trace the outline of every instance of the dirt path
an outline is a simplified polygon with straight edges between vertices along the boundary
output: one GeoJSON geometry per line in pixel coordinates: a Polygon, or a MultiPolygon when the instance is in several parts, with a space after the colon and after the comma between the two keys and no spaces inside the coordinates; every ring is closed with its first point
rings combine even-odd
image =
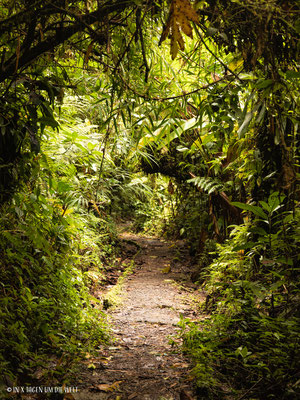
{"type": "Polygon", "coordinates": [[[156,238],[149,238],[123,233],[122,239],[136,243],[141,248],[135,258],[135,272],[127,277],[122,287],[122,295],[124,299],[120,307],[110,312],[115,335],[117,339],[115,344],[106,349],[104,355],[92,361],[95,369],[87,371],[84,378],[84,385],[74,397],[78,400],[132,400],[186,400],[195,398],[189,372],[191,368],[187,360],[170,345],[168,336],[176,334],[176,326],[180,319],[180,314],[184,317],[195,318],[195,305],[194,296],[199,296],[191,284],[187,282],[183,286],[182,282],[188,274],[188,266],[184,261],[179,259],[178,251],[174,245],[156,238]]]}

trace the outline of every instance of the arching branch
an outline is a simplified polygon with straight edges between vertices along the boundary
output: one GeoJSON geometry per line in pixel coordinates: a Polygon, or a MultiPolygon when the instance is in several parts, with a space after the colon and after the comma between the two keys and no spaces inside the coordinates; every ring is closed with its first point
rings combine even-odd
{"type": "MultiPolygon", "coordinates": [[[[13,76],[16,72],[16,65],[18,65],[18,69],[22,69],[44,54],[54,49],[68,40],[76,34],[85,30],[87,26],[89,26],[96,22],[102,22],[111,14],[122,11],[131,6],[133,2],[127,1],[108,2],[100,6],[96,11],[83,15],[79,15],[73,23],[69,20],[64,21],[58,32],[57,30],[40,42],[30,47],[26,46],[26,50],[21,54],[15,54],[10,57],[10,59],[3,63],[0,78],[0,83],[13,76]]],[[[97,39],[100,44],[105,44],[106,37],[98,35],[97,39]]],[[[54,14],[57,14],[58,10],[54,7],[52,9],[54,14]]]]}

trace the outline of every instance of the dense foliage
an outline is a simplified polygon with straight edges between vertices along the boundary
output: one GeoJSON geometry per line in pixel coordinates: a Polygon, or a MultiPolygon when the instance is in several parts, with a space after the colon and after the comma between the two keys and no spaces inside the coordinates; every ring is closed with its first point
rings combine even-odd
{"type": "Polygon", "coordinates": [[[299,237],[299,193],[296,188],[299,177],[299,99],[299,7],[294,1],[222,0],[196,1],[193,5],[189,0],[153,1],[7,1],[0,4],[0,118],[1,296],[0,360],[4,374],[12,379],[27,380],[40,363],[47,370],[44,354],[60,355],[68,363],[72,356],[98,345],[107,335],[100,307],[92,307],[88,288],[105,279],[106,267],[113,265],[117,247],[115,221],[121,217],[134,219],[136,229],[146,229],[186,239],[195,263],[194,279],[207,291],[206,311],[209,317],[203,322],[182,321],[183,350],[191,354],[200,398],[294,399],[299,389],[299,319],[298,255],[299,237]]]}

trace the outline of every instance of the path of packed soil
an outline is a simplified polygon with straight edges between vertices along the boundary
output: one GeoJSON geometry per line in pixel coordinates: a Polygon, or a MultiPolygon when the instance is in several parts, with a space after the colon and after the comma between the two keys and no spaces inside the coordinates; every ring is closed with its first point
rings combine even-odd
{"type": "Polygon", "coordinates": [[[198,291],[187,279],[190,274],[189,266],[184,256],[184,250],[179,257],[178,245],[160,239],[143,237],[123,232],[121,236],[125,242],[135,242],[140,249],[135,258],[135,266],[134,273],[128,276],[122,287],[123,302],[119,308],[109,311],[117,340],[115,344],[102,351],[100,357],[92,360],[94,368],[85,372],[80,385],[80,391],[74,396],[76,400],[178,400],[196,399],[190,374],[191,366],[187,360],[170,343],[170,335],[176,334],[181,315],[195,320],[197,303],[200,299],[198,291]]]}

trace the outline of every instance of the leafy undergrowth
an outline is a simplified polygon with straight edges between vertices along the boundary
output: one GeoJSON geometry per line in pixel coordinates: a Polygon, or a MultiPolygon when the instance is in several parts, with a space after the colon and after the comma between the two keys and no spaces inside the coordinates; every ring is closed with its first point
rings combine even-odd
{"type": "Polygon", "coordinates": [[[235,227],[227,241],[218,245],[218,250],[214,260],[202,272],[203,286],[207,292],[205,308],[210,315],[204,322],[197,323],[182,319],[180,335],[183,339],[183,350],[192,356],[195,364],[194,371],[200,399],[242,398],[261,399],[297,399],[299,394],[299,346],[300,329],[299,318],[299,288],[297,282],[299,257],[297,251],[299,240],[299,214],[285,211],[285,199],[276,192],[271,194],[267,202],[261,202],[261,207],[237,204],[241,208],[252,212],[255,218],[249,223],[235,227]]]}
{"type": "MultiPolygon", "coordinates": [[[[1,218],[0,255],[1,284],[0,289],[1,318],[0,333],[0,375],[4,378],[3,385],[9,381],[18,384],[37,381],[62,382],[66,373],[74,363],[88,351],[90,352],[100,344],[108,340],[109,334],[105,318],[100,307],[92,306],[89,289],[96,281],[100,281],[105,272],[105,259],[109,259],[114,248],[112,224],[102,222],[92,214],[69,214],[63,213],[57,197],[28,191],[14,196],[14,200],[10,205],[2,208],[1,218]]],[[[93,299],[93,304],[97,303],[97,299],[93,299]]]]}
{"type": "Polygon", "coordinates": [[[249,304],[243,310],[240,314],[228,316],[220,313],[215,315],[200,325],[186,321],[182,323],[184,342],[183,348],[195,360],[194,374],[198,388],[199,399],[240,398],[243,394],[248,393],[251,399],[296,399],[299,388],[299,378],[297,374],[299,370],[299,321],[295,318],[286,319],[281,317],[272,318],[262,314],[249,304]]]}

